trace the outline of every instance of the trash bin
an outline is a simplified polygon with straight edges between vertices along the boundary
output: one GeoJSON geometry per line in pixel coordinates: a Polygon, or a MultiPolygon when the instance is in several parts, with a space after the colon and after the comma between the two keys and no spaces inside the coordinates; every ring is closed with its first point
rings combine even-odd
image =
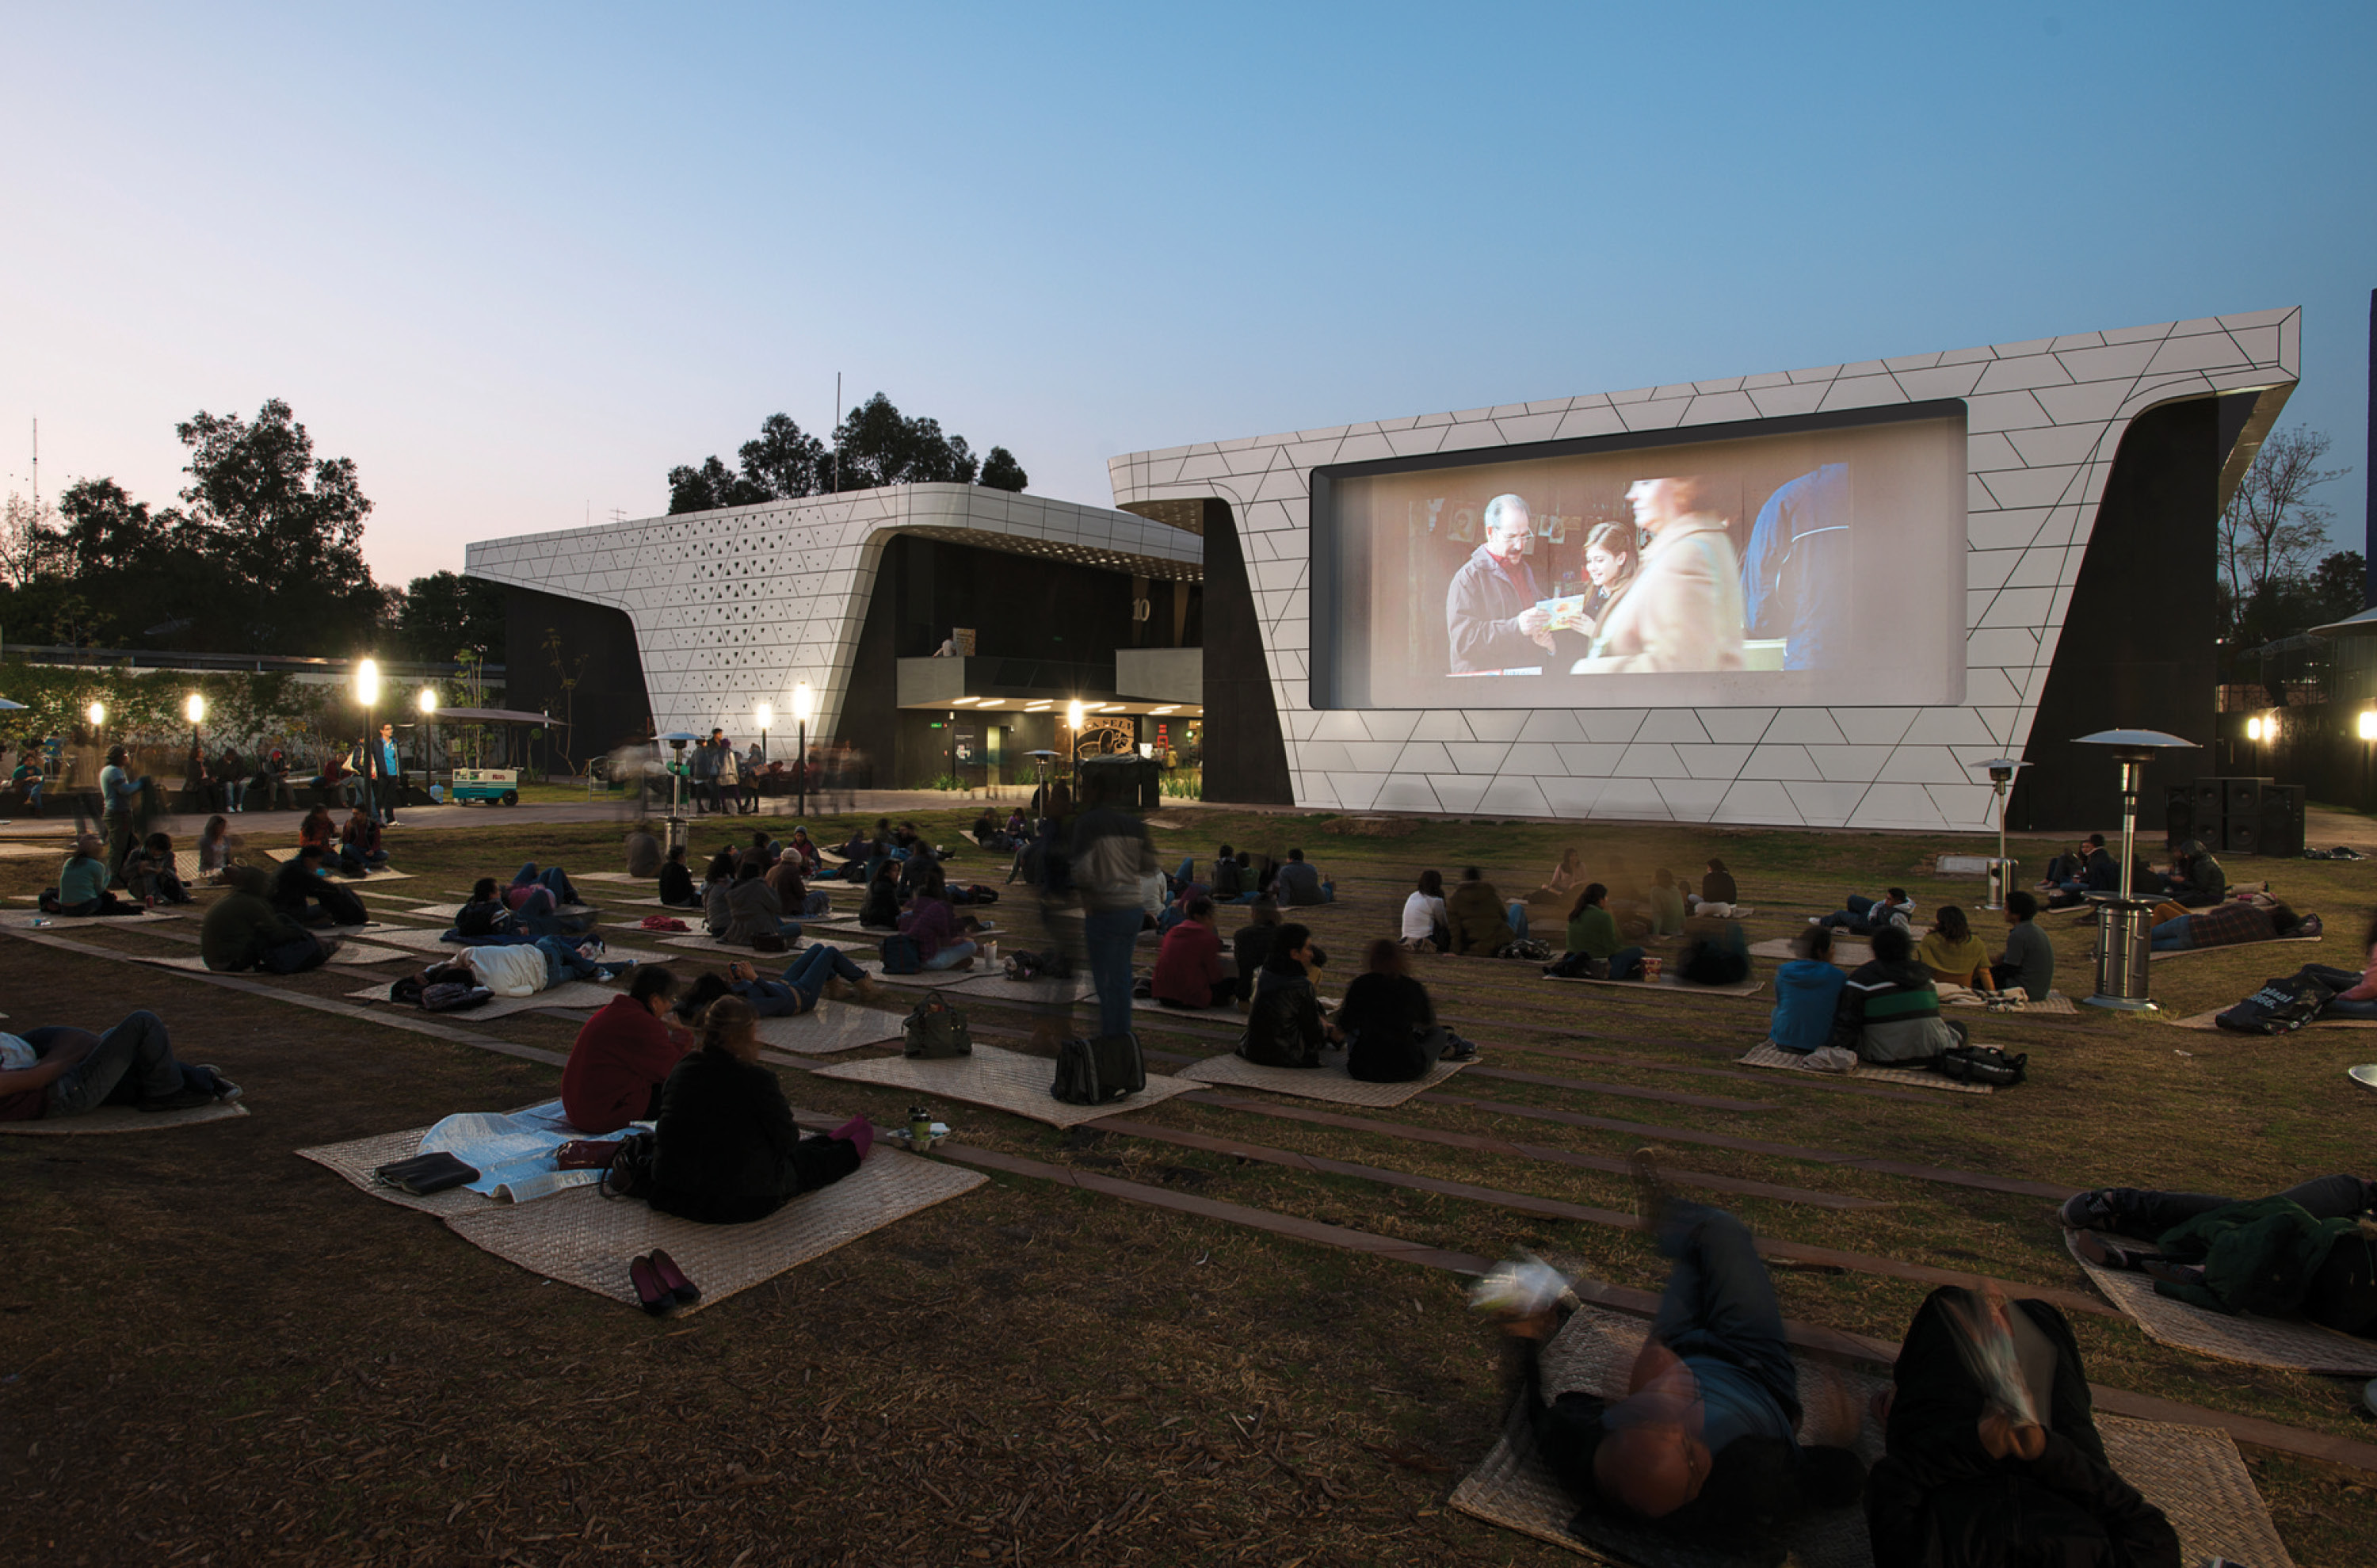
{"type": "Polygon", "coordinates": [[[683,850],[689,850],[689,825],[683,818],[672,817],[665,820],[665,834],[664,854],[683,850]]]}
{"type": "Polygon", "coordinates": [[[2155,1007],[2148,998],[2147,976],[2151,952],[2151,912],[2155,905],[2148,901],[2108,899],[2098,904],[2096,970],[2094,994],[2087,1000],[2095,1006],[2143,1011],[2155,1007]]]}
{"type": "Polygon", "coordinates": [[[1991,858],[1987,863],[1986,876],[1987,892],[1985,906],[1993,909],[2003,909],[2007,893],[2020,885],[2018,862],[2011,859],[1991,858]]]}

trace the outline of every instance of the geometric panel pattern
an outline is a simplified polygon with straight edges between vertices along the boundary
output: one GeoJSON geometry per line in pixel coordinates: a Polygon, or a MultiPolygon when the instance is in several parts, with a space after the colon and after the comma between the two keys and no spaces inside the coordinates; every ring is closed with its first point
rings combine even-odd
{"type": "Polygon", "coordinates": [[[886,538],[901,532],[1165,579],[1200,579],[1203,541],[1195,534],[1128,513],[971,485],[934,484],[879,488],[472,543],[466,549],[467,575],[624,610],[633,625],[657,729],[747,734],[757,703],[771,703],[780,727],[791,726],[794,686],[808,679],[818,700],[813,734],[835,735],[886,538]]]}
{"type": "Polygon", "coordinates": [[[2229,392],[2291,389],[2299,375],[2300,310],[2287,308],[1822,367],[1377,422],[1128,454],[1108,463],[1117,506],[1218,497],[1233,508],[1299,808],[1856,827],[1978,830],[1991,826],[1991,788],[1972,775],[1977,761],[2023,753],[2115,452],[2132,418],[2156,404],[2229,392]],[[1332,464],[1949,399],[1965,399],[1968,412],[1966,696],[1958,706],[1515,710],[1314,710],[1308,704],[1309,471],[1332,464]]]}

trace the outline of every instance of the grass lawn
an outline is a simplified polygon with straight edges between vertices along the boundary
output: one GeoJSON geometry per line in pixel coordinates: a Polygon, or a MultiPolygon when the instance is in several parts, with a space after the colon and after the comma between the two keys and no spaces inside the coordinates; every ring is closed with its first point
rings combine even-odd
{"type": "MultiPolygon", "coordinates": [[[[0,1455],[16,1503],[0,1527],[0,1561],[58,1563],[789,1562],[1553,1563],[1571,1556],[1448,1510],[1449,1490],[1492,1444],[1503,1407],[1495,1346],[1467,1317],[1459,1275],[1010,1174],[681,1323],[657,1321],[484,1255],[429,1218],[362,1195],[291,1151],[551,1096],[558,1070],[155,969],[10,940],[0,943],[9,1026],[108,1023],[134,1006],[162,1013],[185,1059],[216,1063],[248,1090],[248,1118],[130,1137],[0,1137],[12,1270],[0,1289],[0,1455]]],[[[1737,1000],[1540,982],[1532,965],[1433,957],[1415,967],[1488,1068],[1392,1110],[1265,1100],[1280,1115],[1180,1099],[1121,1113],[1147,1132],[1056,1129],[963,1104],[933,1107],[970,1148],[1460,1253],[1533,1246],[1614,1285],[1656,1290],[1664,1266],[1634,1231],[1428,1190],[1420,1178],[1602,1211],[1632,1207],[1619,1159],[1654,1138],[1693,1172],[1765,1187],[1725,1200],[1764,1239],[2085,1294],[2042,1199],[1851,1166],[1858,1158],[2063,1186],[2168,1185],[2253,1195],[2337,1168],[2371,1174],[2377,1104],[2343,1069],[2377,1057],[2377,1035],[2316,1029],[2275,1041],[2179,1030],[2146,1017],[1966,1017],[1977,1039],[2029,1053],[2032,1082],[1991,1096],[1866,1095],[1731,1065],[1761,1035],[1770,997],[1737,1000]],[[1497,1152],[1399,1135],[1403,1131],[1489,1137],[1497,1152]],[[1869,1201],[1826,1208],[1793,1193],[1869,1201]]],[[[1980,882],[1929,875],[1937,842],[1900,835],[1431,821],[1387,837],[1349,820],[1167,808],[1153,829],[1167,865],[1225,842],[1278,855],[1296,844],[1335,879],[1341,902],[1312,917],[1339,978],[1393,918],[1417,870],[1477,865],[1520,896],[1573,844],[1593,875],[1728,862],[1761,938],[1787,935],[1850,893],[1905,884],[1929,912],[1981,901],[1980,882]]],[[[2215,1362],[2156,1345],[2121,1318],[2072,1313],[2096,1382],[2366,1442],[2358,1382],[2215,1362]]],[[[2173,1017],[2228,1003],[2309,960],[2359,968],[2377,863],[2236,861],[2228,869],[2326,917],[2323,942],[2216,951],[2153,965],[2155,993],[2173,1017]]],[[[400,828],[390,844],[409,880],[365,892],[387,909],[437,900],[529,859],[616,870],[619,826],[508,824],[493,810],[468,829],[400,828]]],[[[2248,1447],[2251,1467],[2298,1562],[2377,1564],[2376,1476],[2248,1447]]],[[[1777,1275],[1786,1315],[1895,1343],[1929,1285],[1858,1267],[1777,1275]]],[[[784,1071],[795,1107],[903,1120],[909,1093],[784,1071]]],[[[1233,1023],[1140,1014],[1152,1065],[1229,1048],[1233,1023]]],[[[565,1053],[574,1023],[526,1012],[461,1028],[565,1053]]],[[[2087,993],[2089,931],[2050,916],[2061,990],[2087,993]]],[[[965,999],[987,1043],[1029,1050],[1026,1008],[965,999]]],[[[995,907],[1009,950],[1045,940],[1038,905],[1019,886],[995,907]]],[[[110,952],[194,948],[95,922],[65,934],[110,952]]],[[[586,882],[580,892],[630,919],[649,886],[586,882]]],[[[5,860],[0,895],[45,886],[54,866],[5,860]]],[[[328,999],[361,983],[348,972],[272,984],[328,999]]],[[[971,807],[918,815],[930,835],[955,845],[971,807]]],[[[698,824],[697,854],[770,821],[698,824]]],[[[953,877],[999,882],[1002,857],[967,852],[953,877]]],[[[2025,868],[2059,846],[2017,843],[2025,868]]],[[[811,813],[819,843],[850,827],[811,813]]]]}

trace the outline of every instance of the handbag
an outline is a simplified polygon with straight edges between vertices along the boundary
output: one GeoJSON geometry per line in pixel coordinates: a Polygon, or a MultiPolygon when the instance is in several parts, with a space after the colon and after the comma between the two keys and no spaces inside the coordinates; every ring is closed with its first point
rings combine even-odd
{"type": "Polygon", "coordinates": [[[2218,1014],[2215,1021],[2217,1027],[2233,1032],[2269,1036],[2293,1033],[2313,1021],[2337,992],[2314,975],[2300,970],[2295,976],[2267,979],[2257,992],[2218,1014]]]}
{"type": "Polygon", "coordinates": [[[652,1186],[652,1168],[657,1152],[657,1137],[652,1131],[639,1131],[617,1140],[597,1189],[606,1198],[649,1198],[652,1186]]]}
{"type": "Polygon", "coordinates": [[[973,1054],[970,1031],[965,1013],[948,1005],[938,989],[928,992],[907,1015],[902,1026],[903,1056],[914,1059],[942,1059],[973,1054]]]}
{"type": "Polygon", "coordinates": [[[555,1152],[555,1169],[569,1170],[608,1167],[623,1140],[570,1140],[561,1144],[555,1152]]]}
{"type": "Polygon", "coordinates": [[[1070,1038],[1060,1045],[1050,1091],[1053,1097],[1069,1104],[1097,1106],[1140,1092],[1145,1088],[1144,1062],[1135,1035],[1127,1034],[1089,1039],[1070,1038]]]}

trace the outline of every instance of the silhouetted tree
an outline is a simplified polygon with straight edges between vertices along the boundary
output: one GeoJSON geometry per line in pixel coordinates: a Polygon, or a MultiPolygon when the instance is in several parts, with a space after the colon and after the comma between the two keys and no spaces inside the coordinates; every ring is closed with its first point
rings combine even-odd
{"type": "Polygon", "coordinates": [[[1028,474],[1008,449],[995,445],[984,461],[978,482],[985,486],[1020,493],[1027,488],[1028,474]]]}

